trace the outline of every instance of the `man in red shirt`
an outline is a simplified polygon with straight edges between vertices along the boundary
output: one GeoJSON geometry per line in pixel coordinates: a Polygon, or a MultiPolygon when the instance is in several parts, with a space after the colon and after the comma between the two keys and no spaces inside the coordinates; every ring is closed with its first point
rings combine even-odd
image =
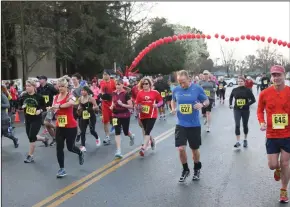
{"type": "Polygon", "coordinates": [[[262,131],[266,130],[266,148],[268,156],[268,164],[270,169],[274,170],[274,178],[277,182],[281,180],[282,186],[280,190],[280,202],[287,203],[288,201],[287,189],[289,181],[290,173],[289,167],[290,155],[290,129],[289,125],[290,107],[290,87],[285,85],[285,68],[279,65],[275,65],[270,69],[271,75],[274,85],[267,88],[260,93],[257,112],[258,120],[260,124],[262,131]],[[266,111],[266,121],[264,115],[264,111],[266,111]]]}
{"type": "Polygon", "coordinates": [[[101,94],[102,104],[102,113],[103,119],[104,129],[106,136],[106,137],[103,141],[103,142],[105,145],[109,145],[110,143],[110,136],[109,126],[112,119],[112,110],[111,112],[110,107],[112,104],[112,95],[114,90],[115,92],[116,88],[116,84],[114,79],[110,79],[109,71],[107,71],[105,70],[103,74],[103,79],[100,83],[101,94]]]}

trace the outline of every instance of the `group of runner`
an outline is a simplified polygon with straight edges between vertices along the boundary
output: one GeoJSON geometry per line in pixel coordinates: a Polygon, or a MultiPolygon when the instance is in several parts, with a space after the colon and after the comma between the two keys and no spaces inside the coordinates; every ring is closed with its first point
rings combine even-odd
{"type": "MultiPolygon", "coordinates": [[[[175,130],[175,145],[178,150],[181,164],[183,169],[179,182],[184,182],[190,173],[187,158],[186,149],[187,141],[192,152],[193,165],[193,180],[199,180],[202,166],[199,149],[201,145],[201,125],[199,115],[200,109],[203,114],[207,132],[210,132],[211,110],[215,102],[215,95],[218,90],[220,103],[224,105],[226,82],[222,79],[214,81],[209,71],[205,70],[199,77],[192,80],[187,72],[183,70],[177,73],[177,86],[163,81],[161,75],[154,84],[150,77],[144,77],[140,81],[133,83],[133,87],[129,89],[122,79],[114,80],[110,78],[110,74],[104,70],[103,79],[100,83],[100,95],[96,98],[93,91],[87,86],[80,86],[81,75],[75,74],[71,77],[65,76],[57,80],[58,90],[46,83],[47,78],[43,76],[38,77],[40,82],[40,87],[36,89],[36,83],[31,80],[26,81],[26,90],[21,96],[21,105],[24,110],[26,131],[30,143],[29,150],[24,162],[29,163],[34,162],[35,141],[42,141],[48,146],[48,139],[38,135],[43,123],[52,138],[51,144],[56,143],[57,157],[60,169],[57,173],[58,178],[66,176],[64,165],[64,151],[65,141],[68,151],[78,154],[78,161],[81,166],[84,162],[84,155],[86,143],[85,131],[88,125],[98,147],[102,144],[95,129],[96,121],[96,113],[101,113],[106,137],[103,140],[103,144],[108,146],[111,142],[110,135],[110,126],[114,127],[116,148],[115,158],[122,158],[121,141],[121,130],[127,138],[130,146],[135,144],[135,136],[130,130],[130,119],[132,112],[136,115],[143,134],[143,139],[139,154],[143,157],[149,145],[153,151],[155,147],[155,141],[151,134],[158,116],[158,109],[161,120],[165,120],[165,113],[166,105],[172,114],[177,116],[177,122],[175,130]],[[81,140],[81,147],[76,147],[75,143],[81,140]],[[53,124],[54,115],[57,120],[53,124]]],[[[266,145],[269,169],[274,170],[274,177],[276,181],[281,180],[282,186],[280,190],[280,202],[288,202],[287,188],[289,183],[290,131],[288,120],[290,112],[290,88],[285,85],[285,69],[281,66],[273,66],[270,70],[273,86],[263,87],[259,97],[257,114],[261,130],[266,130],[266,145]]],[[[229,106],[234,112],[236,141],[235,148],[240,148],[240,122],[242,118],[244,136],[243,147],[248,147],[247,137],[249,130],[248,123],[250,115],[250,106],[256,101],[252,91],[245,86],[246,78],[238,77],[238,86],[232,90],[229,100],[229,106]]]]}

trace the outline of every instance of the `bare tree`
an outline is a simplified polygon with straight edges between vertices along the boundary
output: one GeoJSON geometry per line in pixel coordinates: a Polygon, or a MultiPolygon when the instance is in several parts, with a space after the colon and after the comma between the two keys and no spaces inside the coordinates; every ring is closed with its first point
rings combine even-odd
{"type": "Polygon", "coordinates": [[[227,71],[227,75],[229,76],[230,69],[232,66],[234,62],[233,59],[234,49],[232,49],[229,51],[225,51],[225,49],[221,46],[220,45],[220,50],[221,52],[223,65],[225,66],[227,71]]]}
{"type": "Polygon", "coordinates": [[[276,49],[271,49],[270,46],[267,46],[262,49],[259,49],[255,52],[257,52],[257,62],[258,66],[259,66],[265,70],[265,72],[273,65],[278,63],[279,59],[279,54],[278,54],[276,49]]]}

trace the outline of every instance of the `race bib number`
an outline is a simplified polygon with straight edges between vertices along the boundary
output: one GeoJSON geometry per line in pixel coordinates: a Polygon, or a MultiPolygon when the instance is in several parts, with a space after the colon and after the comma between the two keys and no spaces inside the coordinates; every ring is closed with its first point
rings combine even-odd
{"type": "Polygon", "coordinates": [[[142,111],[141,109],[142,113],[149,114],[150,110],[150,106],[142,106],[142,111]]]}
{"type": "Polygon", "coordinates": [[[76,105],[79,104],[79,98],[75,98],[75,103],[76,105]]]}
{"type": "Polygon", "coordinates": [[[67,116],[65,115],[58,115],[58,117],[57,118],[59,127],[65,127],[65,126],[67,123],[67,116]]]}
{"type": "Polygon", "coordinates": [[[168,95],[172,95],[172,92],[169,92],[168,95]]]}
{"type": "Polygon", "coordinates": [[[192,114],[192,105],[190,104],[180,104],[179,107],[179,111],[183,114],[192,114]]]}
{"type": "Polygon", "coordinates": [[[49,101],[49,96],[47,95],[43,95],[43,97],[45,101],[45,103],[48,103],[49,101]]]}
{"type": "Polygon", "coordinates": [[[273,114],[272,117],[272,128],[275,129],[285,129],[286,126],[288,126],[288,114],[273,114]]]}
{"type": "Polygon", "coordinates": [[[219,87],[219,89],[223,89],[224,85],[223,87],[223,84],[220,84],[219,87]]]}
{"type": "Polygon", "coordinates": [[[32,115],[36,115],[36,108],[34,107],[26,107],[26,114],[32,115]]]}
{"type": "Polygon", "coordinates": [[[84,119],[89,119],[90,117],[90,113],[86,110],[85,109],[82,113],[83,120],[84,119]]]}
{"type": "Polygon", "coordinates": [[[269,83],[267,82],[269,81],[265,80],[264,79],[263,84],[267,85],[269,83]]]}
{"type": "Polygon", "coordinates": [[[208,96],[209,98],[210,94],[210,91],[208,90],[204,90],[204,91],[207,97],[208,96]]]}
{"type": "Polygon", "coordinates": [[[165,92],[161,92],[161,96],[163,99],[166,95],[166,93],[165,92]]]}
{"type": "Polygon", "coordinates": [[[236,105],[240,107],[245,105],[246,104],[246,100],[244,99],[237,99],[236,103],[238,104],[236,105]]]}
{"type": "Polygon", "coordinates": [[[118,124],[118,119],[117,118],[113,118],[112,121],[113,126],[117,126],[118,124]]]}

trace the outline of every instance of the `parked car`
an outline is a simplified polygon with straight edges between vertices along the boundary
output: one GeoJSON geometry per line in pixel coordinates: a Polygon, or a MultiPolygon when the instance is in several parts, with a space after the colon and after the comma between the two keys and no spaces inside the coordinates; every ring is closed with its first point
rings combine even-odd
{"type": "Polygon", "coordinates": [[[227,86],[232,87],[234,86],[232,85],[237,85],[237,80],[234,78],[225,78],[224,80],[227,84],[227,86]]]}

